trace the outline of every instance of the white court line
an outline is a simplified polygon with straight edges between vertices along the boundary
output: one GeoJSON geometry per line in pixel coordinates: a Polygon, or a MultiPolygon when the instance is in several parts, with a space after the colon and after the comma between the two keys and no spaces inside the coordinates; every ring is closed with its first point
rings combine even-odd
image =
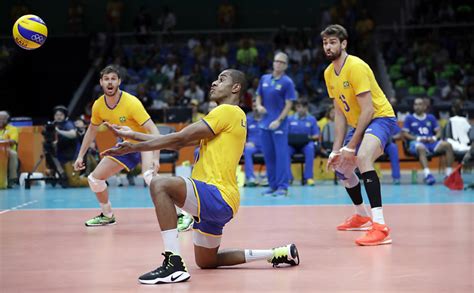
{"type": "Polygon", "coordinates": [[[16,210],[18,209],[32,204],[38,202],[38,200],[32,200],[34,201],[30,201],[17,206],[13,207],[12,208],[1,211],[0,210],[0,214],[3,214],[11,211],[16,210]]]}
{"type": "MultiPolygon", "coordinates": [[[[296,208],[303,207],[337,207],[352,206],[352,204],[309,204],[305,205],[241,205],[240,208],[273,208],[296,207],[296,208]]],[[[442,206],[465,205],[474,205],[473,202],[455,202],[451,203],[408,203],[385,204],[382,206],[442,206]]],[[[33,209],[29,209],[19,210],[24,212],[55,211],[72,211],[97,210],[100,208],[85,208],[79,207],[77,208],[51,208],[33,209]]],[[[154,207],[114,207],[113,210],[133,210],[150,209],[154,209],[154,207]]],[[[10,210],[0,211],[0,214],[8,211],[10,210]]],[[[365,204],[368,206],[370,204],[365,204]]]]}

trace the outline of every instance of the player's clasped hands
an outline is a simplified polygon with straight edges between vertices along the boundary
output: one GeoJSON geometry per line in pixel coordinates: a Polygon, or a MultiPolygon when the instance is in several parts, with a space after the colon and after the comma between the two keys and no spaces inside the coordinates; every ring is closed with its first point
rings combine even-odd
{"type": "Polygon", "coordinates": [[[339,167],[344,168],[345,164],[351,165],[355,164],[356,159],[355,150],[349,149],[345,147],[344,147],[337,151],[332,151],[330,155],[329,156],[326,167],[326,170],[330,170],[328,169],[335,170],[339,165],[339,167]]]}

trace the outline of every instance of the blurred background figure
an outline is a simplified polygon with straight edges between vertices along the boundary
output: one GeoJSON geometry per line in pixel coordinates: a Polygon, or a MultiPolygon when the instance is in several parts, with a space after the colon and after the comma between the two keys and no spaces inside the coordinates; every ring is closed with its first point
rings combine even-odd
{"type": "Polygon", "coordinates": [[[18,143],[18,129],[14,126],[9,123],[10,118],[10,114],[6,111],[0,111],[0,140],[6,141],[9,143],[8,156],[8,186],[9,188],[13,187],[18,184],[18,163],[19,163],[17,151],[18,143]]]}

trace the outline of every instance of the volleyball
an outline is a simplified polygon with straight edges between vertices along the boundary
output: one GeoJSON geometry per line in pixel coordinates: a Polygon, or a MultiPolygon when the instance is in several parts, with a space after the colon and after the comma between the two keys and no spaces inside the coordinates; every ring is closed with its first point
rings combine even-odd
{"type": "Polygon", "coordinates": [[[47,37],[48,31],[46,25],[43,20],[39,17],[35,15],[25,15],[19,18],[15,23],[13,27],[13,37],[16,44],[22,48],[28,50],[32,50],[41,47],[44,43],[47,37]]]}

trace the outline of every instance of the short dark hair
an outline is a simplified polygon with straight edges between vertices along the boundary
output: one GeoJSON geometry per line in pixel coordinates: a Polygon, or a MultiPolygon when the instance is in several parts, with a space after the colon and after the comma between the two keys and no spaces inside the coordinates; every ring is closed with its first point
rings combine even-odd
{"type": "Polygon", "coordinates": [[[227,69],[233,82],[235,83],[239,83],[241,85],[241,89],[239,93],[239,98],[243,96],[243,95],[246,91],[247,85],[247,80],[245,75],[242,71],[234,69],[227,69]]]}
{"type": "Polygon", "coordinates": [[[101,70],[100,74],[100,78],[104,77],[103,76],[103,75],[111,73],[116,73],[119,79],[121,79],[120,69],[114,65],[108,65],[103,69],[101,70]]]}
{"type": "Polygon", "coordinates": [[[55,115],[58,111],[63,113],[65,116],[66,118],[68,115],[68,109],[63,105],[58,105],[53,108],[53,112],[55,115]]]}
{"type": "Polygon", "coordinates": [[[305,99],[300,99],[296,100],[294,104],[296,108],[297,104],[298,105],[305,107],[308,107],[308,101],[305,99]]]}
{"type": "Polygon", "coordinates": [[[334,24],[327,26],[320,34],[322,38],[324,37],[333,36],[337,37],[340,41],[341,42],[348,39],[348,35],[347,30],[341,25],[337,24],[334,24]]]}

